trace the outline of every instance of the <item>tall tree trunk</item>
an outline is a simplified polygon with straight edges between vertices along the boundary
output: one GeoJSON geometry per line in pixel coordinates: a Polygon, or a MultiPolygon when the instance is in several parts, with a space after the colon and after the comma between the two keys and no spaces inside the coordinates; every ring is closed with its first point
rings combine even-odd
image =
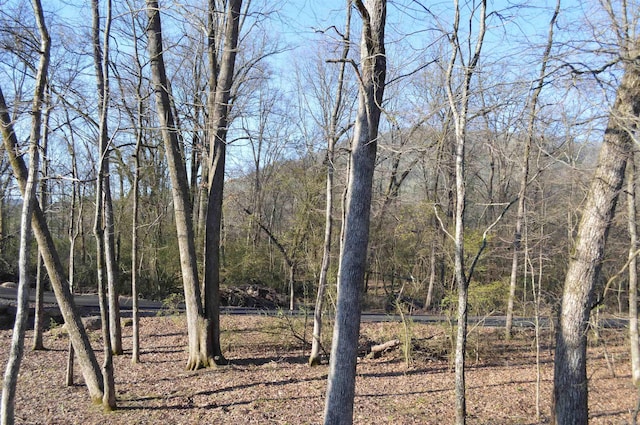
{"type": "MultiPolygon", "coordinates": [[[[75,248],[77,237],[80,232],[82,211],[82,202],[78,208],[78,199],[82,200],[78,193],[78,184],[76,180],[78,174],[77,169],[77,162],[75,152],[75,145],[73,132],[70,137],[71,140],[69,150],[71,157],[72,188],[71,198],[71,206],[68,233],[69,241],[69,259],[68,263],[69,283],[70,291],[73,295],[75,275],[75,248]]],[[[65,383],[68,387],[74,385],[74,351],[73,344],[69,341],[66,372],[65,383]]]]}
{"type": "MultiPolygon", "coordinates": [[[[44,322],[44,279],[45,271],[41,256],[38,254],[36,277],[36,285],[34,323],[32,346],[32,350],[44,350],[43,335],[45,323],[44,322]]],[[[50,97],[47,92],[45,96],[45,102],[48,104],[42,119],[43,123],[43,131],[41,147],[42,153],[42,179],[40,183],[40,205],[42,210],[46,211],[48,200],[47,201],[48,189],[47,181],[48,173],[48,150],[49,120],[51,108],[49,105],[50,101],[50,97]]]]}
{"type": "Polygon", "coordinates": [[[343,37],[343,46],[336,90],[336,97],[331,114],[327,136],[326,167],[327,165],[325,209],[325,229],[323,245],[323,254],[318,284],[318,289],[314,311],[314,322],[311,351],[308,363],[312,366],[320,364],[320,356],[322,325],[322,318],[328,273],[330,265],[333,229],[333,198],[335,163],[335,146],[339,137],[337,129],[342,100],[346,62],[350,49],[351,0],[346,0],[346,19],[343,37]]]}
{"type": "Polygon", "coordinates": [[[186,307],[189,355],[186,369],[193,370],[214,365],[212,354],[207,349],[207,320],[202,308],[192,219],[189,188],[186,173],[186,169],[180,149],[177,131],[174,121],[168,89],[168,84],[163,57],[162,34],[159,6],[157,0],[146,0],[146,10],[149,23],[147,28],[148,44],[153,85],[156,95],[156,104],[161,132],[170,173],[173,203],[186,307]]]}
{"type": "MultiPolygon", "coordinates": [[[[633,384],[640,392],[640,340],[638,326],[638,308],[637,304],[638,300],[637,290],[638,274],[638,263],[637,258],[638,242],[637,238],[636,177],[635,152],[632,151],[628,160],[627,187],[627,196],[628,224],[630,244],[629,249],[628,307],[630,351],[631,359],[631,375],[633,384]]],[[[636,423],[637,418],[633,417],[632,423],[636,423]]]]}
{"type": "Polygon", "coordinates": [[[556,7],[549,25],[547,44],[544,51],[538,80],[530,101],[530,112],[526,140],[524,148],[522,168],[517,211],[513,245],[512,264],[510,279],[510,286],[507,307],[505,334],[507,339],[510,339],[512,332],[512,326],[515,295],[517,284],[519,257],[521,246],[522,230],[524,218],[526,197],[529,175],[529,160],[531,148],[534,139],[535,127],[538,103],[538,98],[543,88],[545,79],[547,66],[553,42],[553,32],[560,9],[560,0],[556,1],[556,7]]]}
{"type": "Polygon", "coordinates": [[[109,233],[107,216],[110,210],[106,205],[110,200],[108,178],[109,164],[109,145],[107,124],[109,95],[109,79],[108,75],[109,53],[109,43],[111,19],[111,0],[107,0],[107,13],[104,34],[104,52],[101,46],[100,33],[99,0],[92,0],[93,22],[92,36],[94,59],[97,80],[98,96],[100,100],[99,112],[98,157],[96,179],[96,205],[94,227],[94,232],[96,240],[96,263],[99,301],[104,352],[103,364],[102,368],[104,393],[102,402],[104,410],[111,410],[116,407],[112,344],[111,325],[107,295],[107,290],[105,270],[106,263],[110,261],[107,257],[108,251],[107,247],[108,243],[105,233],[109,233]]]}
{"type": "Polygon", "coordinates": [[[560,316],[556,337],[554,380],[554,424],[588,424],[588,395],[586,367],[587,330],[591,308],[594,303],[593,297],[594,289],[601,267],[608,233],[624,178],[625,166],[633,144],[629,132],[634,131],[640,105],[640,68],[635,62],[635,58],[629,58],[625,64],[624,73],[609,118],[596,168],[586,200],[577,234],[577,239],[565,279],[560,316]]]}
{"type": "Polygon", "coordinates": [[[214,17],[216,6],[214,0],[209,0],[209,19],[208,52],[211,77],[209,83],[209,143],[210,149],[209,158],[210,162],[209,171],[205,232],[204,267],[205,271],[204,280],[205,308],[208,325],[207,333],[208,349],[217,362],[224,362],[220,341],[220,294],[220,252],[225,165],[226,161],[226,140],[229,118],[231,95],[239,35],[241,0],[232,0],[228,2],[223,52],[218,74],[216,55],[214,17]]]}
{"type": "Polygon", "coordinates": [[[455,195],[456,201],[454,222],[455,228],[453,237],[454,245],[454,271],[458,294],[457,329],[455,356],[455,394],[456,424],[461,425],[466,424],[465,367],[465,362],[467,331],[468,299],[468,287],[471,273],[466,277],[464,261],[466,187],[465,164],[466,130],[470,97],[471,80],[480,57],[481,50],[486,29],[485,25],[486,17],[486,0],[482,1],[480,6],[479,27],[474,52],[467,65],[463,66],[463,79],[461,92],[454,92],[453,87],[457,85],[453,80],[453,71],[459,59],[464,62],[464,58],[458,58],[461,51],[461,42],[458,38],[459,33],[460,9],[458,0],[454,0],[455,14],[453,31],[450,37],[451,49],[451,56],[447,71],[446,84],[450,107],[454,117],[455,135],[455,182],[456,190],[455,195]]]}
{"type": "Polygon", "coordinates": [[[21,362],[23,356],[24,342],[29,312],[29,294],[30,280],[29,263],[31,239],[31,221],[36,201],[36,197],[39,161],[39,146],[41,134],[42,116],[41,111],[44,100],[50,52],[50,38],[45,24],[43,11],[39,0],[33,0],[33,7],[40,35],[40,46],[41,52],[39,64],[37,70],[35,91],[32,108],[32,123],[29,146],[30,163],[27,180],[25,187],[21,218],[20,244],[19,251],[19,282],[17,302],[17,309],[10,350],[2,386],[2,396],[0,402],[0,422],[4,425],[11,425],[15,422],[14,407],[18,376],[21,362]]]}
{"type": "MultiPolygon", "coordinates": [[[[139,185],[141,165],[140,158],[142,154],[142,123],[138,121],[138,126],[136,138],[135,156],[134,160],[135,164],[132,192],[133,199],[132,216],[131,281],[132,303],[132,318],[133,322],[132,337],[132,363],[136,363],[140,362],[140,342],[139,331],[140,325],[139,320],[138,279],[139,275],[138,270],[138,263],[139,245],[138,238],[139,232],[138,228],[139,214],[139,198],[140,194],[139,185]]],[[[139,95],[138,106],[138,119],[142,118],[142,102],[139,95]]]]}
{"type": "Polygon", "coordinates": [[[357,351],[360,323],[360,298],[364,281],[369,233],[373,173],[375,164],[379,123],[386,76],[386,57],[384,43],[384,32],[386,17],[386,0],[354,0],[362,19],[361,64],[360,74],[361,78],[358,97],[358,110],[355,124],[346,202],[346,214],[344,228],[344,241],[341,247],[336,314],[324,415],[324,424],[351,424],[353,420],[357,351]]]}
{"type": "MultiPolygon", "coordinates": [[[[119,302],[119,292],[118,288],[119,280],[119,271],[117,262],[116,241],[113,204],[111,195],[109,155],[107,153],[104,174],[104,196],[105,260],[107,283],[107,290],[109,310],[109,324],[112,346],[112,353],[120,356],[123,352],[122,341],[121,318],[119,302]]],[[[108,146],[106,150],[110,150],[108,146]]]]}

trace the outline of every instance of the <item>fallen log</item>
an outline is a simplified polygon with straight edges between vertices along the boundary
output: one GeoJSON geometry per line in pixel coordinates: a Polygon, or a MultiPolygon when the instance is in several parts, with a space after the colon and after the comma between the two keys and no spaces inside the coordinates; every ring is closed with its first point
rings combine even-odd
{"type": "Polygon", "coordinates": [[[394,340],[390,340],[384,343],[376,345],[371,346],[370,351],[367,355],[367,358],[378,358],[386,352],[396,348],[401,344],[399,338],[394,340]]]}

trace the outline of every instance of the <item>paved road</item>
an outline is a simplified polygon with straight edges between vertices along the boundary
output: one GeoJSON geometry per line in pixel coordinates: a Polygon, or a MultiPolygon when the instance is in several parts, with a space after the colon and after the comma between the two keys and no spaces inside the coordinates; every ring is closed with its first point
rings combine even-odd
{"type": "MultiPolygon", "coordinates": [[[[244,307],[221,307],[221,314],[250,315],[254,314],[267,315],[276,315],[283,314],[302,315],[306,313],[302,311],[290,312],[286,310],[266,310],[244,307]]],[[[74,296],[76,304],[89,314],[97,314],[99,310],[98,298],[96,294],[78,294],[74,296]]],[[[485,327],[504,327],[506,322],[506,316],[489,316],[487,317],[470,317],[468,322],[471,326],[478,324],[485,327]]],[[[152,315],[161,314],[169,309],[161,302],[140,299],[139,304],[139,309],[142,315],[152,315]]],[[[364,312],[361,317],[363,322],[384,322],[401,321],[400,315],[371,312],[364,312]]],[[[404,317],[416,323],[447,323],[454,319],[444,315],[411,315],[404,317]]],[[[628,326],[628,318],[609,317],[600,320],[604,327],[619,328],[628,326]]],[[[525,328],[534,328],[534,318],[514,317],[513,322],[514,327],[525,328]]],[[[17,289],[0,287],[0,299],[15,301],[17,296],[17,289]]],[[[132,298],[121,296],[120,301],[121,311],[124,316],[130,315],[132,307],[132,298]]],[[[46,304],[57,304],[54,293],[45,291],[44,298],[46,304]]],[[[549,321],[547,317],[541,318],[540,323],[542,327],[549,327],[549,321]]],[[[34,300],[34,290],[30,292],[30,300],[34,300]]],[[[178,305],[178,311],[184,311],[184,305],[178,305]]]]}

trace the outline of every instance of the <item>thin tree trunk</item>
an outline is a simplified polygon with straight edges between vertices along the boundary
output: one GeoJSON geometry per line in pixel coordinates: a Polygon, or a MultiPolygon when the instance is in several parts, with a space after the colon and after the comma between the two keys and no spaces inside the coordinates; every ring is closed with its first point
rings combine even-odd
{"type": "Polygon", "coordinates": [[[426,299],[425,302],[425,309],[430,311],[433,300],[433,293],[435,285],[436,275],[436,250],[435,243],[432,243],[431,247],[430,256],[430,267],[429,280],[426,299]]]}
{"type": "Polygon", "coordinates": [[[41,134],[41,111],[46,84],[50,50],[50,38],[45,24],[43,11],[39,0],[33,0],[33,7],[40,34],[40,45],[41,53],[36,78],[36,84],[32,109],[32,125],[29,146],[30,164],[25,189],[21,217],[21,223],[19,257],[19,283],[17,299],[17,309],[9,357],[6,368],[2,388],[2,396],[0,402],[0,423],[4,425],[11,425],[15,422],[14,407],[18,376],[21,362],[23,356],[24,342],[29,312],[29,294],[30,280],[29,263],[31,239],[31,221],[36,202],[36,197],[39,161],[39,146],[41,134]]]}
{"type": "MultiPolygon", "coordinates": [[[[637,234],[636,184],[636,176],[635,155],[632,151],[628,160],[627,189],[628,224],[630,241],[629,254],[628,312],[629,318],[629,334],[630,346],[632,383],[640,390],[640,340],[638,328],[637,287],[638,276],[637,269],[637,251],[638,247],[637,234]]],[[[636,422],[635,416],[632,422],[636,422]]]]}
{"type": "MultiPolygon", "coordinates": [[[[79,195],[78,183],[76,181],[78,174],[77,162],[75,150],[75,142],[73,132],[71,132],[69,145],[68,149],[71,157],[71,186],[71,206],[68,233],[69,242],[68,279],[70,291],[73,295],[75,278],[75,262],[76,256],[75,249],[77,238],[81,231],[82,203],[82,199],[79,195]]],[[[74,386],[74,356],[75,356],[73,344],[69,340],[65,384],[68,386],[74,386]]],[[[67,115],[67,123],[70,123],[69,117],[67,115]]]]}
{"type": "Polygon", "coordinates": [[[104,393],[102,403],[104,410],[111,410],[116,407],[114,373],[113,368],[111,326],[108,302],[105,269],[106,263],[110,261],[107,257],[108,251],[107,246],[108,242],[105,233],[109,233],[107,216],[109,208],[105,205],[110,201],[108,180],[109,145],[107,125],[109,94],[109,79],[108,75],[109,53],[109,42],[111,18],[111,0],[107,0],[107,13],[104,34],[104,51],[101,47],[100,34],[99,0],[92,0],[93,21],[92,38],[95,68],[97,77],[98,96],[100,100],[99,113],[99,125],[98,142],[99,152],[96,177],[96,205],[94,227],[94,232],[96,240],[96,260],[98,291],[104,352],[104,356],[102,369],[104,393]]]}
{"type": "Polygon", "coordinates": [[[557,0],[555,10],[549,25],[547,44],[544,51],[538,80],[530,101],[530,112],[526,140],[524,148],[518,204],[516,219],[513,245],[512,264],[510,279],[510,286],[507,309],[506,318],[505,334],[507,339],[510,339],[512,331],[513,312],[518,273],[519,255],[525,207],[527,187],[529,183],[529,159],[534,136],[538,102],[538,98],[543,88],[546,75],[546,71],[553,42],[553,32],[560,9],[560,0],[557,0]]]}
{"type": "Polygon", "coordinates": [[[187,318],[189,355],[186,369],[193,370],[214,365],[213,353],[208,351],[207,330],[208,324],[202,307],[192,219],[189,188],[186,173],[186,169],[180,149],[180,145],[172,111],[163,56],[161,19],[157,0],[146,0],[146,8],[149,24],[147,28],[148,44],[153,85],[156,95],[156,104],[162,137],[168,164],[171,181],[173,204],[183,282],[187,318]]]}
{"type": "Polygon", "coordinates": [[[104,174],[105,178],[104,183],[104,215],[105,237],[105,261],[107,281],[107,293],[108,297],[110,330],[112,346],[111,348],[114,355],[121,355],[123,352],[122,341],[121,318],[119,302],[119,293],[118,289],[119,275],[117,260],[116,245],[116,241],[113,205],[109,180],[110,170],[108,155],[107,154],[104,174]]]}
{"type": "Polygon", "coordinates": [[[335,146],[338,140],[337,127],[342,101],[345,69],[350,47],[351,0],[346,1],[346,20],[343,38],[343,47],[336,91],[336,97],[329,124],[327,152],[326,156],[327,168],[325,218],[325,231],[323,245],[323,254],[319,278],[317,295],[314,313],[314,322],[311,353],[308,361],[311,366],[320,365],[320,355],[322,328],[322,315],[331,255],[333,227],[333,198],[335,163],[335,146]]]}
{"type": "MultiPolygon", "coordinates": [[[[43,336],[44,328],[44,266],[40,254],[38,253],[36,277],[36,291],[35,298],[34,327],[32,345],[32,350],[44,350],[43,336]]],[[[45,100],[47,106],[43,118],[43,131],[41,147],[42,153],[42,179],[40,183],[40,205],[42,210],[46,212],[48,190],[47,186],[48,168],[48,150],[49,120],[51,108],[49,104],[50,99],[47,93],[45,100]]]]}
{"type": "Polygon", "coordinates": [[[559,324],[556,335],[554,382],[554,424],[588,424],[588,395],[586,365],[587,327],[593,302],[593,292],[601,268],[608,232],[622,185],[626,165],[632,145],[629,133],[635,128],[634,121],[640,108],[640,68],[632,59],[625,63],[624,74],[609,119],[597,165],[586,200],[574,250],[565,279],[559,324]]]}
{"type": "Polygon", "coordinates": [[[372,185],[377,146],[378,129],[386,75],[386,57],[384,43],[384,32],[386,17],[386,0],[368,0],[364,3],[359,0],[354,0],[362,19],[361,64],[360,74],[361,78],[358,97],[358,110],[355,124],[346,202],[346,215],[344,227],[344,241],[341,247],[336,314],[324,415],[324,424],[351,424],[353,420],[357,351],[360,323],[360,299],[364,282],[369,234],[372,185]]]}
{"type": "MultiPolygon", "coordinates": [[[[138,238],[139,232],[138,228],[139,212],[139,199],[140,159],[142,152],[142,127],[140,122],[137,131],[135,153],[135,166],[132,191],[133,195],[132,230],[131,275],[132,307],[132,318],[133,322],[132,337],[132,363],[140,363],[140,342],[139,331],[140,325],[139,321],[138,278],[138,261],[139,245],[138,238]]],[[[139,97],[138,109],[139,119],[142,117],[142,103],[139,97]]]]}
{"type": "Polygon", "coordinates": [[[486,29],[485,25],[486,15],[486,0],[482,0],[478,34],[473,55],[464,69],[464,79],[462,83],[462,92],[454,93],[453,69],[456,65],[461,48],[458,36],[460,13],[459,2],[455,0],[455,17],[453,31],[451,37],[451,57],[447,71],[447,92],[455,126],[455,166],[456,198],[454,242],[454,272],[458,292],[457,331],[455,355],[455,396],[456,424],[462,425],[466,424],[465,367],[465,360],[467,336],[468,292],[469,278],[465,275],[464,262],[465,214],[466,199],[465,164],[466,132],[468,108],[470,97],[470,83],[479,59],[486,29]]]}

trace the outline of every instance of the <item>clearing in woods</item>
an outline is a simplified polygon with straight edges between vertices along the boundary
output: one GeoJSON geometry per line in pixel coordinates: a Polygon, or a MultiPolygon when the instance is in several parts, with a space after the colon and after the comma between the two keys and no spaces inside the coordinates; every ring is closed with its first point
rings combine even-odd
{"type": "MultiPolygon", "coordinates": [[[[46,332],[44,341],[48,351],[37,352],[26,350],[20,374],[16,404],[16,423],[37,424],[319,424],[322,420],[328,365],[311,368],[306,365],[312,320],[302,318],[224,315],[222,319],[223,349],[231,365],[192,372],[184,370],[186,358],[186,328],[183,316],[147,317],[141,319],[141,364],[130,364],[131,326],[123,327],[125,355],[114,357],[118,410],[108,414],[91,405],[77,366],[75,387],[65,387],[64,382],[68,340],[61,326],[46,332]]],[[[359,362],[354,417],[355,424],[438,424],[451,422],[454,417],[454,376],[449,359],[452,330],[448,325],[425,325],[414,323],[363,323],[361,330],[362,357],[359,362]],[[401,345],[377,358],[365,355],[366,347],[399,338],[401,345]]],[[[510,343],[503,340],[503,330],[477,327],[471,331],[468,346],[467,399],[469,424],[536,424],[536,354],[533,330],[521,330],[510,343]]],[[[631,382],[626,330],[601,330],[598,342],[589,345],[590,424],[628,424],[636,402],[636,392],[631,382]]],[[[553,373],[551,338],[547,331],[543,337],[540,355],[541,375],[540,399],[541,423],[548,422],[553,373]]],[[[1,330],[0,335],[0,363],[5,367],[12,330],[1,330]]],[[[99,357],[101,340],[99,331],[91,331],[90,335],[99,357]]],[[[328,334],[323,343],[330,346],[328,334]]]]}

